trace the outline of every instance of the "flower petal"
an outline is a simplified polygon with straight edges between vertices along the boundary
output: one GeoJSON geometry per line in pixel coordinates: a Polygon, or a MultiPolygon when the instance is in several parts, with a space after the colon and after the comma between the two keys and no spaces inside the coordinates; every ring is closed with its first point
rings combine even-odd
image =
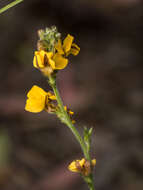
{"type": "Polygon", "coordinates": [[[44,66],[44,51],[42,50],[40,51],[35,51],[35,55],[33,61],[33,66],[37,68],[43,68],[44,66]]]}
{"type": "Polygon", "coordinates": [[[47,92],[46,92],[42,89],[39,87],[35,85],[35,87],[34,85],[28,93],[27,96],[28,98],[26,102],[25,109],[27,111],[37,113],[42,111],[45,107],[45,102],[47,94],[47,92]]]}
{"type": "Polygon", "coordinates": [[[36,56],[34,56],[33,61],[33,66],[36,68],[38,68],[38,65],[36,56]]]}
{"type": "Polygon", "coordinates": [[[33,66],[37,68],[41,68],[40,69],[44,68],[49,64],[51,63],[52,66],[53,64],[52,60],[51,62],[52,55],[53,57],[53,52],[47,52],[43,50],[39,50],[41,51],[35,51],[35,55],[33,61],[33,66]]]}
{"type": "Polygon", "coordinates": [[[56,100],[56,96],[50,92],[47,93],[49,99],[52,100],[56,100]]]}
{"type": "Polygon", "coordinates": [[[86,161],[83,157],[79,162],[79,163],[82,168],[85,163],[86,161]]]}
{"type": "Polygon", "coordinates": [[[71,162],[71,163],[68,167],[69,170],[73,172],[79,172],[79,171],[76,166],[76,162],[80,160],[78,160],[71,162]]]}
{"type": "Polygon", "coordinates": [[[59,54],[63,55],[64,53],[62,46],[61,40],[59,39],[57,44],[55,46],[56,51],[57,50],[59,54]]]}
{"type": "Polygon", "coordinates": [[[74,56],[78,55],[78,54],[80,50],[79,46],[78,46],[74,43],[73,43],[70,50],[70,54],[73,54],[74,56]]]}
{"type": "Polygon", "coordinates": [[[66,38],[64,39],[63,46],[64,51],[66,54],[69,50],[70,51],[72,43],[74,39],[74,37],[68,34],[66,38]]]}
{"type": "Polygon", "coordinates": [[[53,52],[45,52],[45,53],[49,59],[51,59],[53,55],[53,52]]]}
{"type": "Polygon", "coordinates": [[[36,98],[37,99],[39,97],[48,95],[47,94],[47,92],[46,92],[41,88],[36,85],[34,85],[28,93],[27,96],[29,98],[36,98]]]}
{"type": "Polygon", "coordinates": [[[56,53],[53,58],[53,59],[55,63],[55,69],[59,69],[57,70],[63,69],[67,66],[68,62],[68,59],[64,58],[64,57],[57,53],[56,53]]]}
{"type": "Polygon", "coordinates": [[[41,112],[45,107],[45,103],[43,98],[42,101],[38,101],[31,99],[27,99],[25,109],[27,111],[35,113],[41,112]]]}
{"type": "Polygon", "coordinates": [[[49,64],[52,68],[54,71],[55,67],[55,62],[51,59],[49,59],[49,64]]]}
{"type": "Polygon", "coordinates": [[[91,162],[93,167],[94,166],[96,165],[96,159],[93,159],[91,162]]]}

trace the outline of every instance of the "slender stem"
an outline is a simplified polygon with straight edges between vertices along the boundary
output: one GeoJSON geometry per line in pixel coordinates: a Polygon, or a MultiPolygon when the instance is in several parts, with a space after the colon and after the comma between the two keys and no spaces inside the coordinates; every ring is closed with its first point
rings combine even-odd
{"type": "Polygon", "coordinates": [[[67,126],[69,127],[77,140],[79,142],[84,154],[85,158],[88,160],[90,160],[90,156],[89,155],[85,144],[84,141],[77,130],[74,126],[69,116],[65,110],[64,107],[63,103],[58,90],[56,84],[55,78],[51,77],[49,77],[49,81],[50,85],[52,88],[55,94],[57,101],[62,113],[63,113],[64,117],[66,121],[67,126]]]}
{"type": "Polygon", "coordinates": [[[90,190],[95,190],[94,183],[93,174],[91,174],[90,177],[91,181],[88,185],[90,190]]]}
{"type": "Polygon", "coordinates": [[[85,177],[83,177],[86,183],[87,183],[90,190],[95,190],[94,184],[94,180],[92,172],[89,176],[85,177]]]}
{"type": "Polygon", "coordinates": [[[0,9],[0,14],[4,12],[10,8],[23,1],[24,0],[16,0],[10,3],[4,7],[0,9]]]}
{"type": "MultiPolygon", "coordinates": [[[[56,78],[55,78],[51,76],[49,78],[49,83],[53,90],[57,100],[59,106],[62,113],[62,117],[63,115],[64,119],[66,122],[65,122],[72,132],[79,143],[86,159],[87,161],[88,159],[91,163],[91,160],[89,152],[87,149],[86,145],[83,139],[80,135],[79,133],[73,124],[69,116],[65,110],[64,107],[62,100],[59,93],[58,89],[56,85],[56,78]]],[[[86,183],[87,183],[90,190],[95,190],[94,186],[94,182],[93,175],[92,172],[89,176],[85,177],[83,177],[86,183]]]]}

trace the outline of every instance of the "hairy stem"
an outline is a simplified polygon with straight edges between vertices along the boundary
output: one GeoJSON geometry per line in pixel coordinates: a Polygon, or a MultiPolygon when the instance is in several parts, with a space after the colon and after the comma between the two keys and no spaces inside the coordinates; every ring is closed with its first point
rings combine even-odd
{"type": "Polygon", "coordinates": [[[77,130],[74,126],[69,116],[65,110],[64,107],[63,103],[61,98],[57,87],[56,84],[55,78],[51,77],[49,77],[49,83],[53,90],[57,100],[59,106],[62,113],[63,113],[64,117],[64,118],[66,121],[67,126],[70,128],[75,137],[79,143],[83,151],[84,155],[87,160],[90,160],[90,157],[87,151],[86,146],[82,138],[77,130]]]}
{"type": "Polygon", "coordinates": [[[94,181],[93,174],[91,174],[87,177],[83,177],[86,183],[87,183],[90,190],[95,190],[94,183],[94,181]]]}
{"type": "MultiPolygon", "coordinates": [[[[91,163],[91,160],[89,152],[87,149],[86,145],[83,139],[76,128],[75,127],[72,122],[69,116],[65,110],[64,107],[62,100],[59,93],[58,89],[56,85],[56,78],[50,76],[49,79],[49,83],[53,90],[55,95],[60,109],[62,113],[62,117],[64,117],[64,120],[66,124],[70,129],[75,137],[79,143],[80,145],[86,160],[90,161],[91,163]]],[[[93,174],[90,174],[88,177],[84,177],[85,182],[87,183],[90,190],[95,190],[94,187],[94,183],[93,174]]]]}

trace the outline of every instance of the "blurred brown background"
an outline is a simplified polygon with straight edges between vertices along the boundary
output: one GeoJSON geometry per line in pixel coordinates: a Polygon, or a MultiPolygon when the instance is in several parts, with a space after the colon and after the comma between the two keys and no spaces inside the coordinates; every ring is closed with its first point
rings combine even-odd
{"type": "MultiPolygon", "coordinates": [[[[71,57],[70,62],[67,68],[58,74],[58,84],[64,101],[75,113],[75,118],[78,128],[82,133],[83,126],[94,127],[94,131],[92,149],[92,155],[96,157],[97,161],[97,165],[95,171],[95,182],[96,190],[121,190],[143,189],[143,105],[143,0],[74,0],[70,1],[66,0],[25,0],[24,2],[0,15],[0,42],[1,46],[0,57],[0,65],[1,63],[0,76],[1,81],[0,88],[0,190],[7,190],[73,190],[78,189],[86,190],[87,186],[78,175],[71,173],[67,170],[67,166],[73,159],[82,158],[81,150],[68,128],[61,124],[55,117],[44,112],[38,114],[34,114],[24,111],[24,107],[26,98],[26,94],[33,84],[39,85],[46,90],[50,88],[45,79],[38,70],[34,69],[32,65],[33,54],[36,48],[37,34],[37,30],[47,26],[56,25],[64,37],[69,33],[75,37],[75,41],[81,48],[80,54],[76,57],[71,57]]],[[[9,0],[0,0],[0,7],[7,4],[9,0]]]]}

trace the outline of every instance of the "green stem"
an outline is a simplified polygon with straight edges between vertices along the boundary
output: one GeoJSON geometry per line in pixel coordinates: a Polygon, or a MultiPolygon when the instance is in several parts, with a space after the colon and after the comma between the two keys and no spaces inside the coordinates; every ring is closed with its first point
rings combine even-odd
{"type": "MultiPolygon", "coordinates": [[[[86,145],[83,139],[80,135],[79,133],[73,124],[69,116],[65,110],[64,107],[62,100],[59,93],[58,89],[56,85],[56,78],[51,76],[49,78],[49,83],[53,90],[57,100],[59,106],[62,113],[62,117],[64,117],[64,120],[67,125],[70,129],[79,143],[84,154],[86,160],[90,161],[91,163],[91,160],[89,152],[87,149],[86,145]]],[[[89,176],[85,177],[83,177],[86,183],[87,183],[90,190],[95,190],[94,187],[94,182],[93,175],[92,172],[89,176]]]]}
{"type": "Polygon", "coordinates": [[[0,9],[0,14],[4,12],[10,8],[14,6],[23,1],[24,0],[17,0],[13,1],[12,3],[10,3],[4,7],[0,9]]]}
{"type": "Polygon", "coordinates": [[[94,183],[93,174],[91,174],[87,177],[83,177],[86,183],[87,183],[90,190],[95,190],[94,183]]]}
{"type": "Polygon", "coordinates": [[[63,103],[58,90],[56,85],[56,81],[54,77],[49,77],[49,83],[53,90],[55,94],[58,104],[63,115],[67,125],[71,130],[78,142],[79,142],[84,154],[85,158],[90,161],[90,157],[89,155],[85,144],[84,141],[77,130],[74,126],[69,116],[65,110],[64,107],[63,103]]]}

